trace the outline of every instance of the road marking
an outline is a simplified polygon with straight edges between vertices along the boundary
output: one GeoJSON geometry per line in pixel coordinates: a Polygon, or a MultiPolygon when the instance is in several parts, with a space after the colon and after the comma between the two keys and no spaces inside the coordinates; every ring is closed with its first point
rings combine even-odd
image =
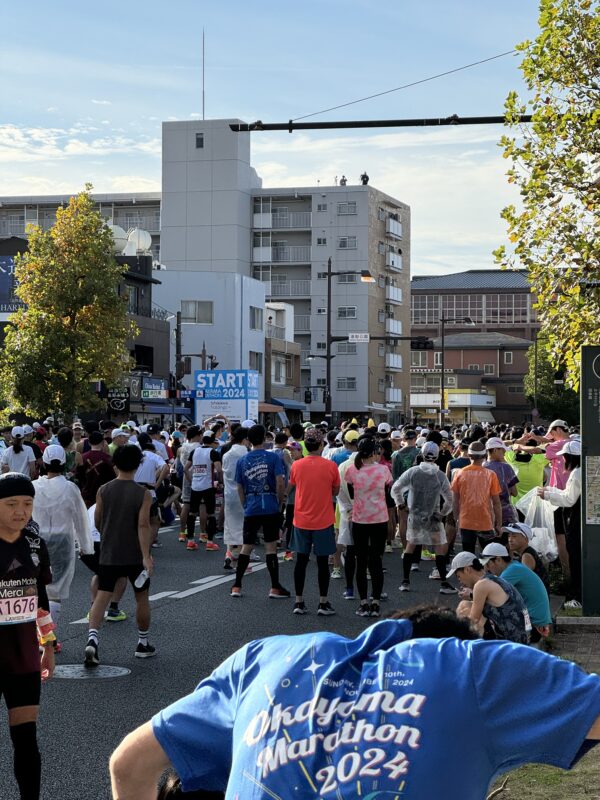
{"type": "Polygon", "coordinates": [[[149,597],[149,601],[155,601],[175,594],[177,590],[172,590],[174,591],[165,591],[157,593],[149,597]]]}

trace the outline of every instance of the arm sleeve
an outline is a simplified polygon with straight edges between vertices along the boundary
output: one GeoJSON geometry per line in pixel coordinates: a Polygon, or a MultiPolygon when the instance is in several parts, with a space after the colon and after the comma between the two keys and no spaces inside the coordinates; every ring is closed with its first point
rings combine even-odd
{"type": "Polygon", "coordinates": [[[226,789],[231,766],[233,742],[233,730],[245,660],[246,646],[224,662],[189,695],[177,701],[153,717],[152,722],[153,732],[181,780],[184,793],[200,789],[222,791],[226,789]]]}
{"type": "Polygon", "coordinates": [[[406,488],[408,488],[408,481],[405,476],[407,476],[409,472],[404,472],[394,483],[391,489],[391,496],[397,506],[404,506],[404,500],[403,493],[406,488]]]}
{"type": "Polygon", "coordinates": [[[544,499],[559,507],[573,507],[581,495],[581,474],[579,469],[572,471],[569,477],[565,489],[559,489],[555,487],[547,487],[544,491],[544,499]]]}
{"type": "Polygon", "coordinates": [[[34,450],[30,447],[26,447],[26,448],[28,459],[27,459],[29,464],[35,462],[36,460],[36,456],[34,450]]]}
{"type": "Polygon", "coordinates": [[[477,701],[483,720],[488,754],[497,771],[505,771],[527,763],[542,763],[566,769],[572,767],[591,727],[600,715],[600,678],[596,675],[588,675],[573,663],[559,659],[525,646],[509,643],[477,642],[472,644],[472,671],[477,701]]]}

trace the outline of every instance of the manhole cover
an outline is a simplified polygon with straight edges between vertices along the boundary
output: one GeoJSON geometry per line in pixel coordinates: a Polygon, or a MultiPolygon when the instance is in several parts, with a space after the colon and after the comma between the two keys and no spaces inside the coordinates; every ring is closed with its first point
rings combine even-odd
{"type": "Polygon", "coordinates": [[[101,679],[123,677],[130,674],[131,670],[121,667],[106,665],[100,665],[94,668],[87,668],[80,664],[67,664],[55,666],[54,678],[73,679],[101,679]]]}

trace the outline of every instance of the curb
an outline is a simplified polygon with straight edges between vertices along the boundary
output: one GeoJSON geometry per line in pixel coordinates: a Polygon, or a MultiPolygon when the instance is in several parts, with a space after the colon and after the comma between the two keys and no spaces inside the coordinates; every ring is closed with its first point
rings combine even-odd
{"type": "Polygon", "coordinates": [[[571,632],[579,631],[584,632],[600,632],[600,617],[583,617],[563,616],[557,615],[555,623],[556,631],[571,632]]]}

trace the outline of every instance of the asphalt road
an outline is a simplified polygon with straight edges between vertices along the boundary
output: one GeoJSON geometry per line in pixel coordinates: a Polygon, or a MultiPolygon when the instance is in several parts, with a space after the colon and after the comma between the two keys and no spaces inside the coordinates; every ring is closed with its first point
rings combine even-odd
{"type": "MultiPolygon", "coordinates": [[[[226,657],[248,641],[274,634],[289,634],[329,630],[352,638],[369,624],[369,619],[355,617],[357,602],[343,601],[344,580],[331,581],[330,599],[337,612],[333,617],[317,617],[318,592],[315,563],[309,565],[305,597],[310,614],[303,616],[292,615],[292,600],[274,601],[268,599],[269,579],[263,563],[244,579],[244,597],[237,601],[228,596],[232,580],[222,569],[223,552],[187,551],[177,540],[175,527],[161,531],[162,548],[155,551],[155,573],[151,584],[152,616],[150,640],[157,648],[157,657],[145,661],[132,657],[137,640],[132,590],[128,589],[121,605],[130,617],[124,622],[105,624],[100,634],[100,663],[130,669],[125,677],[74,679],[56,677],[43,687],[38,738],[43,759],[42,798],[46,800],[105,800],[111,796],[107,768],[109,756],[122,737],[172,701],[193,690],[194,686],[226,657]]],[[[89,609],[89,571],[79,562],[70,596],[61,615],[59,637],[64,647],[56,662],[60,665],[82,665],[87,626],[82,620],[89,609]]],[[[456,596],[439,596],[439,582],[427,580],[432,563],[422,562],[420,572],[412,575],[412,592],[404,594],[398,592],[402,569],[399,551],[385,555],[386,589],[390,597],[382,609],[401,608],[424,601],[456,606],[456,596]]],[[[0,723],[4,731],[0,753],[0,797],[7,800],[18,797],[12,775],[11,752],[4,705],[0,703],[0,723]]],[[[280,564],[281,582],[293,592],[293,563],[280,564]]]]}

